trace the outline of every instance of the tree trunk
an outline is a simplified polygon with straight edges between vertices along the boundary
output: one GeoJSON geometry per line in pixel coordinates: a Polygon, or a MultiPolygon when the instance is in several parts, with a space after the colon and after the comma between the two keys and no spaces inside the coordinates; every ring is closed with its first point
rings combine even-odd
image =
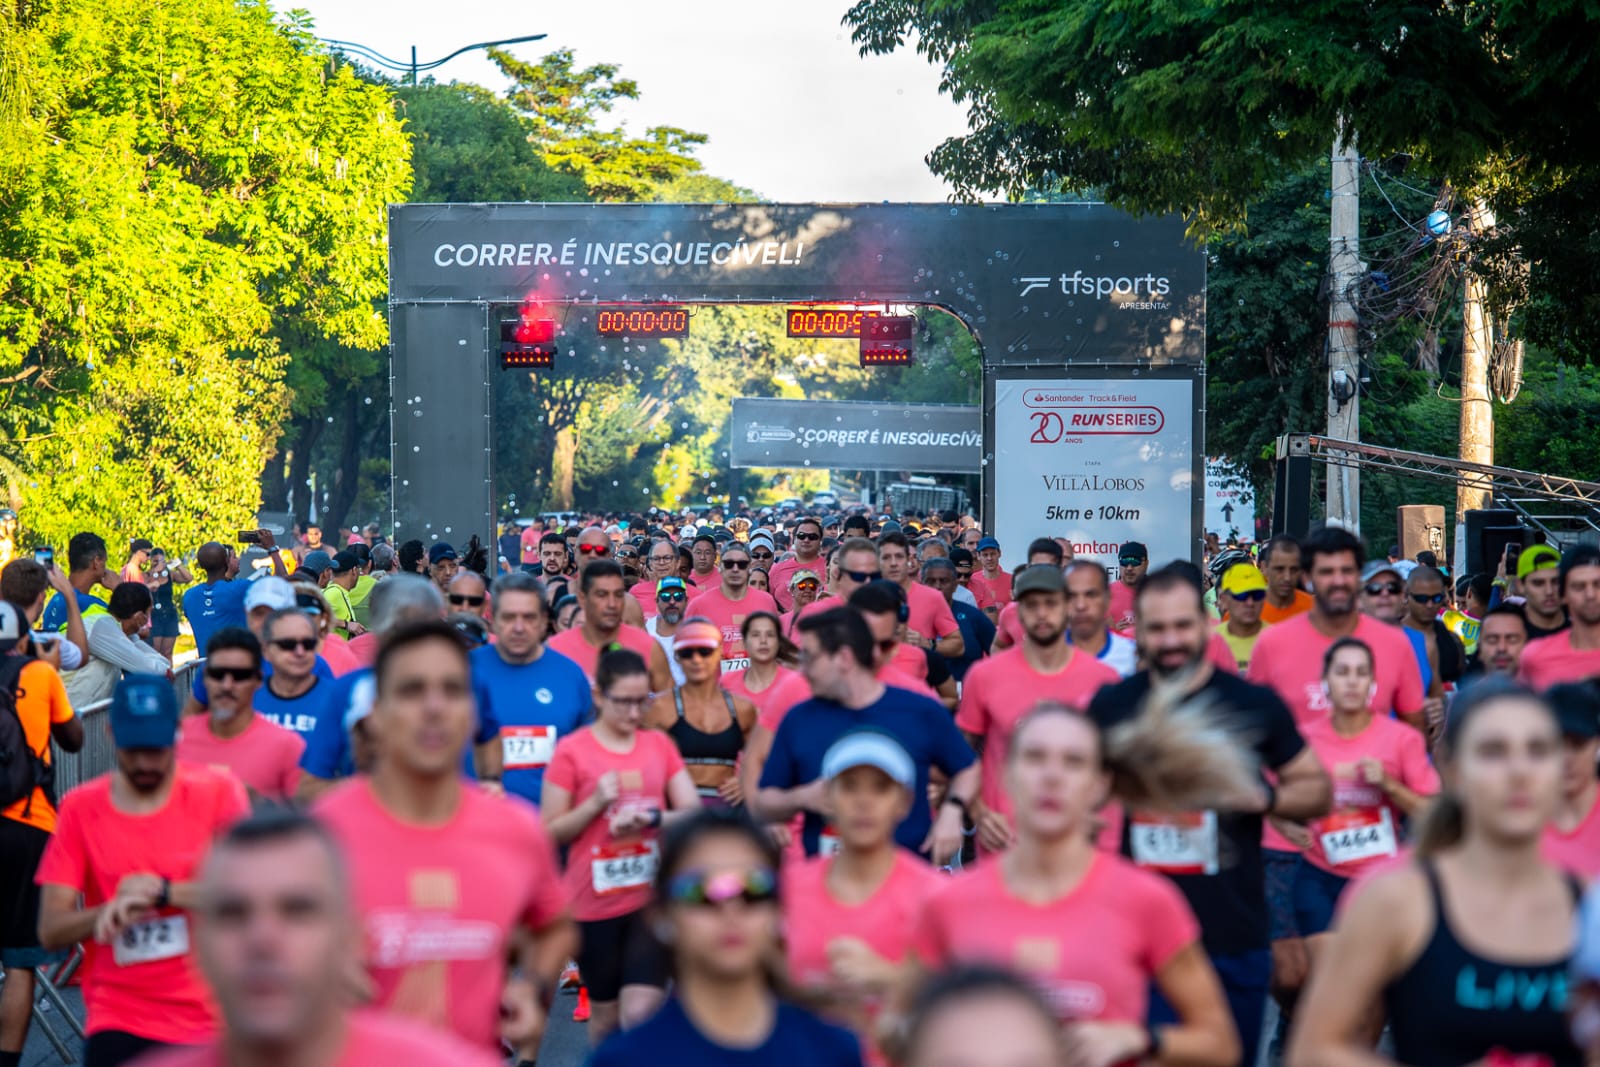
{"type": "Polygon", "coordinates": [[[347,517],[359,491],[362,455],[361,442],[362,438],[361,413],[356,390],[348,390],[344,399],[340,430],[340,437],[323,524],[325,537],[335,530],[341,531],[338,538],[328,538],[337,548],[343,545],[347,517]]]}
{"type": "Polygon", "coordinates": [[[547,498],[551,502],[546,506],[551,510],[569,510],[573,508],[574,494],[574,471],[577,446],[577,436],[573,427],[567,426],[560,429],[555,436],[547,498]]]}
{"type": "Polygon", "coordinates": [[[296,518],[304,522],[310,514],[311,492],[307,483],[310,477],[312,454],[325,423],[312,417],[308,416],[293,421],[289,438],[288,491],[296,518]]]}

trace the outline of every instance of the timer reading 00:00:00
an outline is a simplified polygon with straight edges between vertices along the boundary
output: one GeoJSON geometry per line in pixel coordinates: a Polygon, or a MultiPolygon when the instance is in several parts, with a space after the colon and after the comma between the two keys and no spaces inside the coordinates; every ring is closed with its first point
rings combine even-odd
{"type": "Polygon", "coordinates": [[[654,337],[686,337],[688,332],[688,311],[683,308],[603,310],[598,313],[596,323],[597,331],[600,336],[654,337]]]}

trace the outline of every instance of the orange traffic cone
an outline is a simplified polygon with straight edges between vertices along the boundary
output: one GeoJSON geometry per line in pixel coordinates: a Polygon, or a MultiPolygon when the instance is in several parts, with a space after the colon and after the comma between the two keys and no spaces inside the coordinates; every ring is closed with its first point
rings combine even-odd
{"type": "Polygon", "coordinates": [[[591,1011],[589,994],[586,987],[580,987],[577,1001],[572,1018],[574,1022],[589,1022],[591,1011]]]}

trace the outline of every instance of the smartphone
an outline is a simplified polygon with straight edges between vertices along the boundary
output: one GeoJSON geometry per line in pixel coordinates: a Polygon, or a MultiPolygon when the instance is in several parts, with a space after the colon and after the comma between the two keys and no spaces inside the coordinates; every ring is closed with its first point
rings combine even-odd
{"type": "Polygon", "coordinates": [[[260,544],[260,537],[258,531],[254,530],[240,531],[237,538],[238,542],[242,544],[260,544]]]}
{"type": "Polygon", "coordinates": [[[1505,568],[1508,575],[1515,576],[1522,545],[1518,542],[1508,542],[1505,549],[1505,568]]]}
{"type": "Polygon", "coordinates": [[[34,552],[34,560],[48,569],[54,569],[54,556],[53,547],[38,547],[34,552]]]}

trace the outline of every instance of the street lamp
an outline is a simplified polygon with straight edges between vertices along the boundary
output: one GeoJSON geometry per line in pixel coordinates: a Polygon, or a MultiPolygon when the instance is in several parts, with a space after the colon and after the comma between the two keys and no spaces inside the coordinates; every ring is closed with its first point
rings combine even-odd
{"type": "Polygon", "coordinates": [[[462,47],[440,59],[425,63],[418,63],[416,46],[411,47],[411,59],[409,63],[388,58],[368,47],[357,43],[331,39],[317,38],[323,43],[343,52],[351,53],[384,69],[400,73],[409,73],[411,84],[416,86],[419,72],[427,72],[437,69],[456,57],[470,51],[542,40],[547,34],[537,34],[506,39],[472,44],[462,47]]]}

